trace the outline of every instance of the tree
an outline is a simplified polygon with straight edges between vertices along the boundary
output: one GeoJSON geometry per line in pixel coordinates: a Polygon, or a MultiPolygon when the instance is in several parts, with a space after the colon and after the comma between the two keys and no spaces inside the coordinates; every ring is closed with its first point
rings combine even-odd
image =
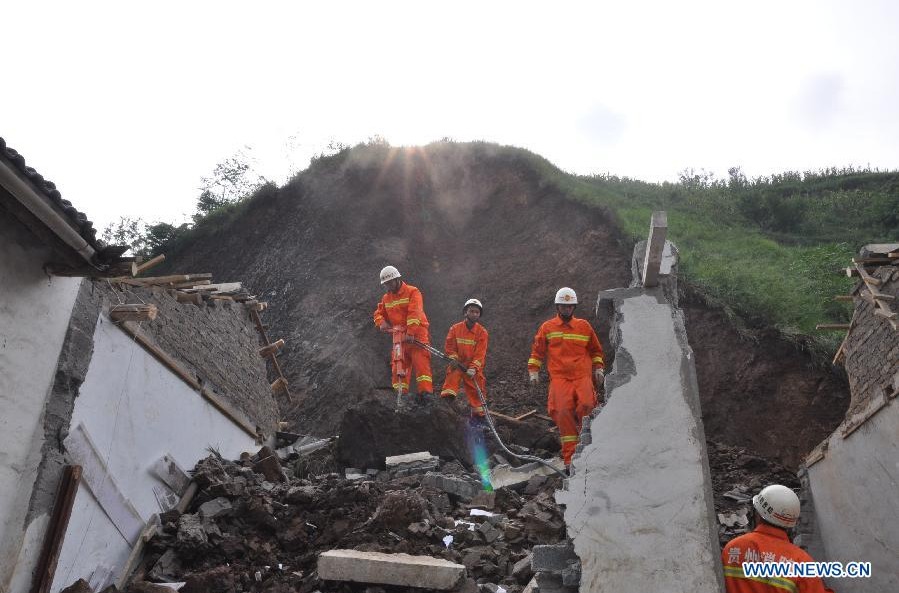
{"type": "Polygon", "coordinates": [[[200,218],[223,206],[240,200],[251,194],[257,189],[268,182],[266,178],[255,171],[251,163],[253,159],[245,151],[241,150],[215,166],[211,177],[201,177],[201,193],[197,201],[197,214],[194,219],[200,218]]]}
{"type": "Polygon", "coordinates": [[[143,255],[146,249],[146,235],[147,225],[142,219],[123,216],[117,222],[111,223],[105,228],[101,235],[102,240],[108,244],[115,245],[128,245],[133,255],[143,255]]]}

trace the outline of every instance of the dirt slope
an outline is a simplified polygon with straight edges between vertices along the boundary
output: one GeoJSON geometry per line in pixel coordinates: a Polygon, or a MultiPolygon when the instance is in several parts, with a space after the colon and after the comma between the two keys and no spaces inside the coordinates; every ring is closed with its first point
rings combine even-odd
{"type": "MultiPolygon", "coordinates": [[[[283,188],[253,202],[234,225],[175,254],[173,269],[212,272],[221,280],[239,280],[271,305],[264,315],[271,336],[287,340],[282,362],[297,402],[282,408],[297,429],[322,435],[335,433],[347,408],[371,396],[390,403],[388,353],[389,339],[375,330],[370,315],[382,293],[376,276],[383,265],[396,265],[407,281],[423,290],[433,343],[441,348],[449,326],[460,318],[462,302],[473,296],[485,302],[483,321],[491,336],[487,367],[489,397],[498,411],[514,414],[545,406],[545,393],[528,393],[524,379],[530,341],[539,323],[553,314],[551,299],[561,285],[573,286],[584,303],[576,314],[592,318],[593,301],[600,290],[628,285],[631,245],[623,243],[602,211],[570,201],[540,175],[522,151],[481,144],[467,145],[441,143],[422,148],[361,147],[319,161],[283,188]]],[[[749,448],[792,465],[835,426],[845,409],[845,385],[811,366],[802,354],[775,339],[743,342],[723,316],[698,303],[686,303],[690,343],[696,351],[708,439],[749,448]]],[[[443,364],[434,363],[434,376],[438,390],[444,374],[443,364]]],[[[605,345],[608,319],[595,323],[605,345]]]]}

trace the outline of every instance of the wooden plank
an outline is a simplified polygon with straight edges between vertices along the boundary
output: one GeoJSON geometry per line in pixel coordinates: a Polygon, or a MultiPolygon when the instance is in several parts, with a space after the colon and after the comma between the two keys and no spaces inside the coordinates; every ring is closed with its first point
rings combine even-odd
{"type": "Polygon", "coordinates": [[[134,321],[149,321],[153,320],[157,317],[158,311],[156,304],[128,304],[114,305],[110,310],[109,315],[113,322],[134,321]]]}
{"type": "Polygon", "coordinates": [[[203,302],[202,294],[198,293],[190,293],[190,294],[180,291],[176,291],[175,296],[177,302],[182,303],[188,303],[200,306],[203,302]]]}
{"type": "Polygon", "coordinates": [[[537,413],[537,409],[534,409],[521,415],[516,417],[515,418],[516,421],[521,421],[537,413]]]}
{"type": "Polygon", "coordinates": [[[184,492],[191,479],[187,474],[180,466],[171,454],[166,453],[165,455],[155,462],[151,468],[152,473],[160,479],[175,492],[179,496],[184,492]]]}
{"type": "Polygon", "coordinates": [[[285,341],[282,339],[280,339],[275,342],[270,343],[258,349],[259,356],[266,357],[272,355],[278,351],[285,345],[285,341]]]}
{"type": "Polygon", "coordinates": [[[515,423],[520,423],[520,421],[513,417],[500,413],[490,410],[489,413],[493,416],[500,419],[515,423]]]}
{"type": "Polygon", "coordinates": [[[850,324],[817,324],[815,327],[816,330],[847,330],[851,328],[850,324]]]}
{"type": "Polygon", "coordinates": [[[136,276],[147,271],[152,268],[165,261],[166,257],[164,254],[161,254],[137,266],[136,270],[134,275],[136,276]]]}
{"type": "Polygon", "coordinates": [[[839,302],[850,302],[854,301],[855,296],[851,295],[837,295],[833,297],[833,300],[839,302]]]}
{"type": "Polygon", "coordinates": [[[93,442],[83,423],[79,423],[77,427],[69,433],[64,442],[67,456],[83,467],[83,480],[101,508],[125,540],[131,545],[135,544],[144,526],[144,521],[131,502],[122,492],[115,479],[110,473],[106,463],[93,442]]]}
{"type": "Polygon", "coordinates": [[[32,593],[48,593],[52,584],[77,492],[82,476],[82,467],[77,465],[68,465],[64,467],[57,492],[52,513],[42,549],[37,563],[31,590],[32,593]]]}
{"type": "Polygon", "coordinates": [[[134,545],[116,583],[119,590],[123,590],[132,571],[134,566],[142,554],[146,543],[155,535],[158,529],[156,521],[158,520],[157,515],[154,515],[145,527],[137,541],[134,545]]]}
{"type": "Polygon", "coordinates": [[[855,268],[865,284],[870,288],[871,286],[878,287],[882,284],[881,280],[872,276],[859,264],[855,264],[855,268]]]}
{"type": "Polygon", "coordinates": [[[643,286],[647,288],[658,286],[659,280],[659,275],[667,231],[667,215],[665,211],[657,211],[652,213],[650,228],[650,233],[647,242],[645,255],[643,264],[643,286]]]}
{"type": "Polygon", "coordinates": [[[185,369],[174,359],[159,348],[140,331],[136,325],[132,325],[132,322],[126,322],[116,325],[121,329],[133,337],[137,343],[155,358],[186,383],[198,391],[201,396],[248,434],[256,438],[260,438],[255,425],[245,418],[228,404],[202,385],[185,369]]]}
{"type": "Polygon", "coordinates": [[[887,309],[875,309],[874,314],[889,320],[895,320],[899,315],[895,312],[893,312],[887,309]]]}
{"type": "MultiPolygon", "coordinates": [[[[262,323],[259,315],[259,311],[251,308],[249,311],[251,318],[256,326],[257,330],[260,334],[264,343],[266,344],[270,343],[265,327],[262,323]]],[[[284,375],[277,359],[273,354],[270,359],[279,378],[284,378],[284,375]]],[[[285,380],[284,391],[289,401],[292,401],[292,397],[286,383],[286,377],[285,380]]]]}

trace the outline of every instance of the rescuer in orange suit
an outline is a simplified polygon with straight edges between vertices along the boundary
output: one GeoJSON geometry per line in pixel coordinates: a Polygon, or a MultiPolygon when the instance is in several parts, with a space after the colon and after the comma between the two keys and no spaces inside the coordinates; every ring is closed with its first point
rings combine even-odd
{"type": "Polygon", "coordinates": [[[563,460],[566,466],[570,466],[572,456],[578,443],[582,420],[593,411],[597,404],[596,385],[601,385],[604,379],[604,365],[603,350],[596,334],[589,321],[572,316],[578,300],[576,294],[571,288],[563,287],[556,294],[555,301],[557,316],[543,323],[535,336],[528,364],[529,379],[532,386],[539,384],[539,372],[548,357],[547,370],[549,375],[548,412],[559,428],[563,460]]]}
{"type": "Polygon", "coordinates": [[[466,372],[452,364],[448,366],[442,390],[440,394],[441,398],[456,398],[460,384],[464,385],[465,392],[471,409],[472,420],[484,419],[485,411],[476,389],[475,382],[486,398],[486,384],[483,372],[485,363],[488,340],[488,332],[479,322],[483,308],[482,303],[477,299],[471,298],[463,305],[464,320],[452,325],[445,340],[445,353],[466,367],[466,372]]]}
{"type": "Polygon", "coordinates": [[[742,566],[743,562],[761,562],[800,563],[813,561],[808,553],[791,543],[787,531],[796,525],[800,512],[800,502],[798,496],[790,489],[782,485],[769,485],[752,498],[756,527],[752,532],[741,535],[728,542],[722,551],[722,560],[727,593],[832,593],[819,577],[783,577],[745,576],[742,566]]]}
{"type": "Polygon", "coordinates": [[[414,376],[417,385],[418,403],[427,404],[433,399],[430,352],[413,344],[413,339],[429,345],[429,323],[424,311],[422,295],[418,288],[404,282],[397,268],[387,265],[380,271],[380,281],[386,292],[378,304],[373,316],[374,324],[383,331],[401,330],[405,332],[403,355],[403,366],[410,374],[404,377],[398,377],[396,365],[392,365],[392,387],[408,393],[410,378],[414,376]]]}

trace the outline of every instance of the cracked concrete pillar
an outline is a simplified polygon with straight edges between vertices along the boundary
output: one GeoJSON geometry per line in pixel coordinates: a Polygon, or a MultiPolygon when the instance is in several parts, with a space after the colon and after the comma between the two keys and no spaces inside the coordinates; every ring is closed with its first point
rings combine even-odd
{"type": "MultiPolygon", "coordinates": [[[[683,316],[667,295],[676,295],[673,246],[666,244],[659,287],[648,289],[639,287],[641,274],[635,268],[633,288],[605,291],[599,300],[612,299],[616,312],[611,334],[616,358],[605,383],[609,402],[584,425],[589,434],[574,461],[575,472],[564,491],[557,492],[557,501],[564,506],[568,533],[582,562],[581,591],[694,593],[724,591],[711,486],[692,350],[688,345],[683,316]]],[[[635,248],[634,262],[642,262],[645,243],[635,248]]]]}

